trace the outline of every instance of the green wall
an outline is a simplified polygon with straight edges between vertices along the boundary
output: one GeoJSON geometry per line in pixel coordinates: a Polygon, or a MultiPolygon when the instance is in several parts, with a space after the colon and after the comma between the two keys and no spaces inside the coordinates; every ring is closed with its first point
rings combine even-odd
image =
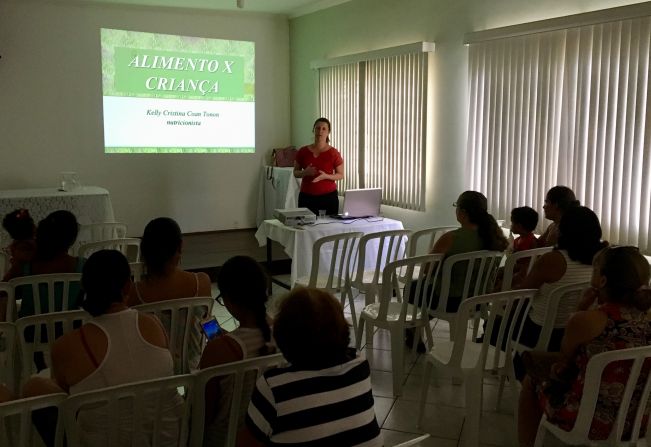
{"type": "Polygon", "coordinates": [[[462,42],[465,33],[625,5],[640,2],[621,0],[354,0],[343,4],[290,20],[290,75],[292,144],[301,145],[311,142],[311,126],[317,112],[314,86],[315,74],[309,67],[311,61],[400,45],[420,41],[433,41],[437,45],[431,61],[429,124],[426,213],[419,213],[387,207],[383,211],[386,216],[401,218],[407,228],[418,228],[455,222],[450,205],[467,186],[469,180],[465,175],[467,71],[467,49],[462,42]]]}

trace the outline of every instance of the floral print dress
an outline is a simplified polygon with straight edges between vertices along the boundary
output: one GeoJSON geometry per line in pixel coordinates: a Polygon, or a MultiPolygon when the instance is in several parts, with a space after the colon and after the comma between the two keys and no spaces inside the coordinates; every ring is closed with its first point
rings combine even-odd
{"type": "MultiPolygon", "coordinates": [[[[575,363],[579,373],[562,401],[552,403],[545,383],[537,384],[538,394],[545,413],[549,421],[568,431],[572,429],[576,419],[584,386],[586,368],[589,360],[594,355],[608,351],[644,346],[651,342],[651,322],[645,312],[615,303],[605,303],[598,308],[607,314],[608,320],[603,333],[585,345],[580,347],[575,358],[575,363]]],[[[597,405],[589,435],[589,439],[600,440],[608,438],[615,421],[630,369],[633,361],[618,361],[607,365],[603,372],[597,405]]],[[[633,419],[644,384],[651,368],[651,363],[648,358],[643,367],[642,373],[633,396],[632,404],[624,430],[624,439],[629,436],[632,429],[630,421],[633,419]]],[[[649,408],[647,408],[644,419],[648,418],[649,408]]],[[[642,428],[647,426],[643,420],[642,428]]]]}

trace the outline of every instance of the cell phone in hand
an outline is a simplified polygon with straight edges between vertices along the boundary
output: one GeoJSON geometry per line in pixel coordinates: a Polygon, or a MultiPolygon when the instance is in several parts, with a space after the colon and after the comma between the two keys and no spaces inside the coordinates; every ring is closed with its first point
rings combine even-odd
{"type": "Polygon", "coordinates": [[[213,339],[218,336],[222,333],[222,329],[217,321],[215,317],[210,318],[210,319],[202,321],[201,324],[202,329],[208,340],[213,339]]]}

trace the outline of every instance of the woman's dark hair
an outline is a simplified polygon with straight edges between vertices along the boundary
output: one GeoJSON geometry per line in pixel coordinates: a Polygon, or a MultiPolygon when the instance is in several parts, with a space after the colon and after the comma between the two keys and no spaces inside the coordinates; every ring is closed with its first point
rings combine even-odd
{"type": "Polygon", "coordinates": [[[83,309],[93,316],[98,316],[104,314],[114,302],[122,302],[124,287],[130,279],[130,269],[129,264],[125,256],[117,250],[101,250],[92,254],[84,264],[81,281],[82,291],[84,295],[80,304],[83,309]]]}
{"type": "Polygon", "coordinates": [[[569,209],[575,207],[580,206],[580,202],[576,198],[575,194],[572,189],[566,186],[559,185],[553,187],[547,192],[546,196],[546,200],[560,209],[561,213],[565,212],[569,209]]]}
{"type": "Polygon", "coordinates": [[[43,260],[50,260],[61,254],[66,253],[74,243],[77,237],[79,226],[75,216],[70,211],[64,210],[59,210],[51,213],[39,222],[36,233],[37,258],[43,260]]]}
{"type": "Polygon", "coordinates": [[[173,219],[165,217],[160,217],[150,221],[146,226],[143,233],[141,244],[141,251],[148,274],[162,274],[167,264],[180,249],[182,242],[182,237],[180,227],[173,219]]]}
{"type": "Polygon", "coordinates": [[[318,289],[312,288],[297,287],[289,292],[280,305],[279,312],[275,320],[273,330],[274,338],[278,347],[290,363],[300,369],[317,370],[345,363],[349,358],[348,348],[350,341],[349,326],[344,317],[342,305],[329,293],[318,289]]]}
{"type": "MultiPolygon", "coordinates": [[[[234,256],[226,261],[220,270],[217,279],[217,284],[221,295],[236,303],[242,308],[249,309],[255,316],[258,328],[262,331],[263,337],[266,342],[271,342],[271,330],[267,321],[266,306],[268,295],[269,278],[260,264],[252,258],[247,256],[234,256]]],[[[263,346],[258,354],[263,355],[268,354],[268,346],[263,346]]]]}
{"type": "MultiPolygon", "coordinates": [[[[325,117],[321,117],[316,120],[315,121],[313,125],[313,131],[317,124],[320,122],[326,123],[328,127],[328,129],[331,133],[331,125],[330,121],[326,118],[325,117]]],[[[330,141],[329,135],[326,139],[326,142],[329,143],[330,141]]]]}
{"type": "Polygon", "coordinates": [[[35,227],[33,218],[30,215],[28,209],[20,208],[22,209],[17,209],[7,214],[4,218],[2,223],[3,227],[11,237],[13,240],[26,240],[34,238],[35,227]]]}
{"type": "Polygon", "coordinates": [[[514,208],[511,212],[511,222],[516,223],[520,225],[527,231],[533,231],[536,227],[538,223],[539,218],[538,214],[533,208],[526,206],[514,208]]]}
{"type": "Polygon", "coordinates": [[[599,220],[595,213],[587,207],[582,206],[578,206],[569,209],[563,214],[559,223],[559,234],[556,248],[566,250],[570,259],[574,260],[586,265],[591,265],[595,254],[607,244],[601,241],[602,232],[599,220]]]}
{"type": "Polygon", "coordinates": [[[456,203],[457,208],[465,212],[470,222],[478,226],[478,233],[483,245],[482,249],[502,251],[507,248],[508,243],[501,229],[492,215],[487,212],[487,199],[482,193],[475,191],[465,191],[459,197],[456,203]]]}
{"type": "Polygon", "coordinates": [[[637,247],[627,246],[616,246],[614,247],[606,247],[596,254],[594,260],[594,266],[599,269],[602,275],[606,277],[605,290],[609,301],[616,302],[635,307],[642,311],[647,311],[651,306],[651,290],[648,286],[650,275],[650,269],[648,261],[641,255],[637,247]]]}

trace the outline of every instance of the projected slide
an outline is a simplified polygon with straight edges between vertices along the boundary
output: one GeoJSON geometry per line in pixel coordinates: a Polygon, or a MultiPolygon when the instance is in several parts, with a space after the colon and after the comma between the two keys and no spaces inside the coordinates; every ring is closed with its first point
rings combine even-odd
{"type": "Polygon", "coordinates": [[[108,29],[101,29],[104,136],[106,153],[251,153],[255,151],[255,121],[254,42],[199,38],[108,29]]]}

